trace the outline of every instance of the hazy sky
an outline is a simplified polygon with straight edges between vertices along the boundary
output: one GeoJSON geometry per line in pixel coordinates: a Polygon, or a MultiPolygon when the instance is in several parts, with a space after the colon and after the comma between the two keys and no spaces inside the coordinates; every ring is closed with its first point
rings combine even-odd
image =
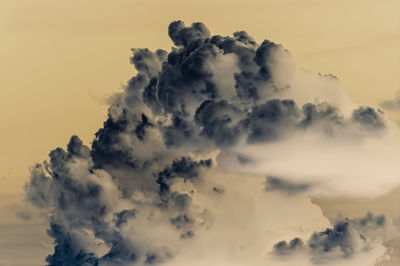
{"type": "MultiPolygon", "coordinates": [[[[238,30],[245,30],[260,43],[265,39],[279,43],[289,50],[298,65],[319,73],[336,75],[355,103],[378,107],[382,101],[394,99],[396,91],[400,90],[400,2],[396,0],[250,0],[246,1],[230,0],[177,1],[151,0],[146,1],[126,0],[113,1],[97,0],[68,1],[40,0],[0,0],[0,117],[1,121],[0,128],[0,205],[2,211],[9,211],[22,197],[22,187],[28,174],[29,167],[46,159],[48,152],[55,147],[64,146],[70,136],[76,134],[88,145],[106,117],[106,98],[121,88],[135,72],[129,61],[132,48],[169,49],[172,45],[167,33],[169,22],[179,19],[189,25],[193,22],[200,21],[206,24],[212,34],[229,35],[238,30]]],[[[12,218],[0,222],[0,236],[7,223],[13,222],[12,218]]],[[[399,114],[384,111],[396,122],[400,121],[399,114]]]]}

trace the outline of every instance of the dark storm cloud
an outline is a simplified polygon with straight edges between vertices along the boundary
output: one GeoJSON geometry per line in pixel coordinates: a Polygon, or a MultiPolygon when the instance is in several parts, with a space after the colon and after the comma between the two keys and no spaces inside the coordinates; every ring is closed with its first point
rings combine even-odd
{"type": "Polygon", "coordinates": [[[248,142],[268,141],[277,139],[280,135],[284,133],[284,129],[289,129],[294,126],[299,115],[297,107],[293,100],[284,100],[274,99],[268,101],[261,105],[255,106],[250,114],[246,120],[246,124],[248,124],[249,129],[248,142]]]}
{"type": "Polygon", "coordinates": [[[243,131],[239,122],[241,117],[243,117],[243,112],[239,109],[225,101],[214,102],[209,100],[202,103],[196,111],[194,118],[196,122],[202,129],[201,134],[205,136],[210,139],[213,139],[219,145],[230,145],[234,143],[243,131]]]}
{"type": "Polygon", "coordinates": [[[130,158],[129,154],[118,148],[118,143],[120,142],[119,135],[122,132],[127,128],[128,122],[127,115],[125,111],[115,122],[110,116],[104,123],[103,128],[99,129],[92,144],[91,155],[95,164],[95,167],[101,167],[108,164],[114,165],[118,165],[125,164],[135,167],[135,162],[134,164],[133,158],[130,158]]]}
{"type": "MultiPolygon", "coordinates": [[[[379,113],[368,107],[361,107],[354,111],[352,118],[343,118],[337,108],[327,103],[317,104],[308,103],[299,108],[293,99],[280,99],[278,93],[287,89],[276,84],[273,75],[274,53],[278,51],[287,52],[279,45],[265,39],[260,45],[244,31],[235,32],[232,37],[213,36],[203,23],[194,23],[187,28],[181,20],[170,23],[168,33],[175,46],[169,53],[162,50],[134,49],[131,62],[139,73],[128,81],[124,91],[114,95],[108,114],[108,118],[97,132],[90,148],[84,145],[77,136],[72,136],[65,150],[58,147],[49,153],[49,162],[33,167],[26,188],[26,199],[49,216],[50,228],[47,234],[54,239],[55,252],[46,259],[49,265],[148,265],[160,263],[172,258],[173,254],[168,247],[146,241],[134,240],[123,231],[126,227],[136,228],[141,220],[150,223],[163,222],[183,239],[196,238],[197,226],[207,227],[211,216],[206,210],[194,204],[195,190],[183,189],[172,187],[178,182],[195,187],[203,172],[215,165],[210,159],[202,160],[194,159],[204,151],[233,147],[236,143],[255,143],[279,140],[297,131],[305,131],[319,124],[326,124],[330,126],[360,124],[366,131],[384,127],[384,123],[379,113]],[[94,240],[101,242],[106,251],[101,255],[95,254],[88,243],[94,244],[94,240]]],[[[348,253],[352,251],[346,239],[349,235],[348,224],[344,223],[324,232],[316,233],[309,247],[316,252],[338,246],[348,253]]],[[[293,184],[280,179],[268,178],[268,189],[283,190],[292,195],[307,189],[309,185],[293,184]]],[[[282,241],[275,249],[287,254],[304,245],[298,238],[287,243],[282,241]]],[[[225,197],[224,188],[214,184],[208,187],[208,192],[225,197]]],[[[237,159],[243,164],[251,162],[247,157],[239,155],[237,159]]]]}
{"type": "Polygon", "coordinates": [[[273,246],[274,252],[277,255],[291,255],[299,250],[303,249],[304,245],[304,243],[302,239],[299,238],[295,238],[291,240],[290,239],[289,243],[285,241],[281,241],[277,243],[273,246]]]}
{"type": "Polygon", "coordinates": [[[307,183],[297,183],[289,181],[286,180],[281,178],[270,176],[268,176],[266,180],[266,191],[280,191],[286,193],[290,195],[294,195],[299,193],[304,192],[310,189],[311,185],[307,183]]]}
{"type": "Polygon", "coordinates": [[[369,212],[368,212],[365,217],[360,218],[356,219],[352,219],[351,222],[357,229],[366,230],[372,230],[376,229],[383,228],[388,225],[387,219],[385,215],[374,215],[373,213],[369,212]]]}
{"type": "Polygon", "coordinates": [[[169,194],[170,190],[170,184],[173,179],[177,178],[181,178],[185,180],[194,178],[198,177],[199,173],[199,167],[211,167],[211,163],[212,163],[210,159],[206,160],[201,160],[197,162],[192,160],[192,159],[187,157],[183,157],[178,160],[174,160],[170,166],[159,172],[156,181],[159,186],[159,193],[163,201],[168,201],[171,195],[169,194]]]}
{"type": "MultiPolygon", "coordinates": [[[[273,98],[274,94],[285,89],[275,85],[271,75],[271,56],[278,49],[284,50],[281,46],[266,40],[259,45],[244,31],[236,32],[233,37],[210,36],[209,31],[202,23],[196,23],[187,28],[181,21],[172,22],[169,28],[169,35],[178,47],[172,50],[167,56],[167,60],[163,62],[158,76],[153,76],[144,87],[142,94],[143,101],[156,115],[167,114],[172,114],[172,125],[161,125],[165,143],[168,147],[177,147],[191,143],[198,143],[202,136],[222,146],[234,144],[236,140],[244,134],[248,134],[248,142],[269,141],[294,130],[294,126],[301,127],[308,127],[323,123],[335,126],[344,124],[345,120],[340,114],[338,109],[326,102],[318,104],[307,103],[300,110],[292,99],[281,100],[273,98]],[[209,66],[210,62],[218,62],[218,55],[234,55],[237,60],[236,66],[240,72],[232,72],[230,77],[234,79],[235,88],[222,87],[215,82],[214,75],[209,66]],[[232,94],[232,99],[222,98],[228,92],[232,94]]],[[[364,125],[383,126],[374,109],[355,110],[353,121],[364,125]]],[[[143,58],[143,53],[152,57],[157,57],[148,51],[134,50],[139,55],[134,57],[143,58]]]]}
{"type": "MultiPolygon", "coordinates": [[[[188,47],[173,51],[169,54],[167,62],[163,64],[162,69],[157,82],[154,86],[145,90],[143,95],[145,103],[155,101],[162,106],[164,112],[178,114],[183,117],[187,116],[192,103],[200,102],[207,99],[214,99],[218,94],[215,85],[211,80],[212,74],[206,65],[207,61],[213,58],[217,55],[217,48],[212,44],[199,41],[195,47],[188,47]],[[188,52],[187,49],[194,49],[188,52]]],[[[152,110],[156,109],[153,103],[152,110]]]]}
{"type": "Polygon", "coordinates": [[[153,53],[149,49],[145,48],[146,49],[132,49],[134,55],[131,58],[131,62],[135,67],[138,72],[144,74],[148,79],[158,76],[160,70],[161,63],[165,61],[167,56],[167,52],[163,50],[159,49],[153,53]]]}
{"type": "MultiPolygon", "coordinates": [[[[73,136],[67,146],[67,151],[58,148],[50,152],[50,163],[45,170],[39,164],[31,171],[31,181],[26,185],[27,199],[40,208],[52,207],[52,221],[47,234],[54,239],[55,246],[53,254],[48,256],[46,260],[51,265],[97,265],[102,260],[113,261],[112,254],[116,248],[122,246],[121,237],[117,231],[110,229],[105,219],[108,214],[112,211],[113,207],[109,197],[109,193],[119,193],[116,189],[109,188],[105,182],[111,182],[102,173],[91,167],[89,148],[83,145],[79,138],[73,136]],[[90,230],[97,238],[101,239],[112,248],[103,258],[98,258],[92,252],[87,252],[84,244],[80,242],[83,233],[81,229],[90,230]]],[[[124,216],[121,212],[118,216],[124,216]]]]}
{"type": "Polygon", "coordinates": [[[300,123],[301,126],[307,127],[314,124],[325,121],[335,123],[340,125],[343,121],[343,117],[339,114],[337,109],[326,102],[319,104],[312,104],[310,103],[306,104],[302,107],[302,111],[304,115],[304,117],[300,123]]]}
{"type": "MultiPolygon", "coordinates": [[[[268,64],[269,59],[271,55],[270,53],[271,49],[277,46],[275,43],[265,40],[255,51],[251,48],[245,49],[238,49],[236,50],[239,60],[239,66],[242,71],[239,73],[235,73],[235,77],[236,83],[235,87],[238,95],[240,99],[247,100],[256,101],[260,99],[260,91],[262,83],[269,81],[271,78],[270,67],[268,64]]],[[[254,45],[253,42],[248,41],[247,43],[254,45]]],[[[243,43],[243,38],[244,37],[240,38],[243,43]]],[[[238,35],[243,36],[243,33],[238,35]]]]}
{"type": "Polygon", "coordinates": [[[236,40],[245,44],[246,45],[256,45],[256,43],[253,37],[250,36],[247,32],[243,31],[238,31],[233,34],[233,35],[236,40]]]}
{"type": "Polygon", "coordinates": [[[168,29],[168,33],[171,39],[174,43],[175,45],[180,46],[187,46],[191,41],[195,40],[208,38],[210,35],[210,33],[208,29],[204,24],[199,22],[195,23],[193,23],[191,27],[186,27],[184,23],[181,21],[175,21],[170,24],[168,29]]]}
{"type": "Polygon", "coordinates": [[[254,60],[260,68],[259,71],[259,75],[262,79],[269,80],[271,77],[270,71],[267,63],[271,55],[271,48],[276,46],[276,44],[267,40],[264,40],[261,44],[256,51],[255,57],[254,60]]]}
{"type": "Polygon", "coordinates": [[[189,157],[183,157],[181,158],[173,161],[171,165],[158,174],[160,175],[158,176],[162,176],[163,178],[170,179],[177,177],[179,177],[185,179],[189,179],[194,178],[198,176],[198,172],[200,167],[210,167],[212,162],[211,159],[196,161],[193,160],[189,157]]]}
{"type": "MultiPolygon", "coordinates": [[[[365,241],[364,236],[355,233],[347,220],[342,222],[338,222],[332,229],[329,228],[321,232],[314,232],[311,236],[307,243],[307,246],[310,250],[312,254],[312,260],[316,261],[321,259],[337,249],[340,250],[341,256],[346,257],[350,256],[355,252],[357,252],[356,247],[358,240],[365,241]]],[[[294,238],[288,243],[285,241],[280,241],[273,246],[273,251],[276,256],[286,256],[294,254],[305,246],[302,239],[298,238],[294,238]]]]}
{"type": "Polygon", "coordinates": [[[88,157],[90,153],[90,149],[87,146],[83,145],[82,141],[76,136],[72,136],[69,143],[68,142],[67,149],[68,153],[72,155],[84,157],[88,157]]]}
{"type": "Polygon", "coordinates": [[[77,243],[73,236],[71,236],[67,228],[62,225],[58,224],[54,222],[51,222],[50,227],[47,232],[49,236],[53,238],[55,246],[54,254],[47,256],[46,259],[47,265],[52,266],[76,266],[80,265],[85,266],[91,266],[100,264],[98,260],[93,253],[87,253],[83,250],[78,248],[80,243],[77,243]]]}
{"type": "Polygon", "coordinates": [[[324,231],[314,232],[305,244],[301,238],[294,238],[289,243],[285,241],[281,241],[275,244],[273,247],[272,253],[276,256],[291,256],[304,251],[309,252],[311,262],[314,264],[324,263],[336,257],[347,258],[352,256],[356,253],[370,248],[369,243],[368,235],[385,226],[385,215],[374,216],[372,213],[368,213],[365,217],[353,219],[345,219],[337,222],[332,228],[328,228],[324,231]]]}
{"type": "MultiPolygon", "coordinates": [[[[259,99],[259,86],[270,79],[267,61],[270,55],[269,50],[277,45],[267,41],[263,42],[256,50],[256,43],[253,38],[243,31],[235,33],[233,38],[217,36],[210,37],[208,29],[202,23],[196,23],[189,27],[185,27],[181,21],[170,23],[169,34],[177,46],[184,46],[171,51],[166,62],[162,65],[162,69],[158,78],[153,78],[145,88],[143,92],[143,101],[150,106],[154,113],[166,112],[174,114],[174,124],[178,127],[185,127],[187,133],[183,136],[179,136],[180,131],[170,126],[164,130],[167,144],[179,145],[180,141],[173,139],[174,135],[178,138],[192,136],[194,132],[191,128],[193,119],[188,115],[193,115],[189,109],[193,109],[193,103],[199,107],[193,110],[204,109],[200,106],[209,100],[215,101],[223,95],[223,91],[231,88],[222,88],[217,86],[212,79],[213,75],[207,65],[210,60],[214,60],[220,54],[235,54],[238,59],[238,66],[241,72],[231,74],[236,80],[236,96],[243,101],[259,99]]],[[[215,125],[225,129],[229,119],[220,117],[218,121],[213,121],[215,125]]],[[[240,131],[237,127],[230,132],[225,130],[229,135],[228,140],[237,137],[240,131]]],[[[213,134],[208,126],[201,132],[208,137],[217,136],[213,134]]],[[[243,106],[231,106],[237,113],[242,112],[243,106]]],[[[222,138],[215,141],[220,144],[223,137],[217,137],[222,138]]],[[[214,105],[221,105],[221,101],[217,101],[214,105]]],[[[225,106],[230,106],[226,101],[225,106]]]]}
{"type": "Polygon", "coordinates": [[[327,253],[335,249],[335,248],[339,248],[344,256],[348,256],[352,255],[355,251],[355,241],[353,241],[354,237],[360,237],[361,240],[364,240],[364,236],[360,235],[359,236],[352,234],[349,222],[338,222],[331,230],[329,228],[322,232],[315,232],[310,238],[308,244],[311,249],[314,253],[327,253]]]}
{"type": "Polygon", "coordinates": [[[154,128],[154,124],[150,120],[144,113],[138,113],[134,115],[130,115],[130,111],[126,110],[123,110],[121,115],[117,118],[113,118],[110,114],[108,119],[104,122],[103,127],[96,132],[90,153],[93,160],[95,168],[104,168],[105,166],[120,167],[124,166],[138,169],[143,167],[150,162],[143,160],[141,154],[138,154],[124,143],[122,139],[122,134],[127,134],[132,137],[132,138],[142,142],[147,140],[147,132],[150,128],[154,128]]]}
{"type": "Polygon", "coordinates": [[[143,93],[143,101],[151,107],[153,111],[158,112],[162,110],[167,113],[173,113],[182,116],[188,115],[187,105],[193,100],[198,101],[216,97],[217,93],[215,86],[211,80],[212,75],[209,71],[206,65],[207,60],[216,56],[216,47],[211,44],[200,41],[193,47],[191,46],[172,51],[168,56],[168,60],[162,66],[162,70],[157,79],[153,78],[150,83],[145,89],[143,93]],[[192,49],[192,51],[187,50],[192,49]]]}
{"type": "Polygon", "coordinates": [[[371,107],[364,107],[362,106],[357,109],[353,111],[353,120],[358,123],[364,127],[368,129],[380,129],[384,127],[384,122],[381,114],[376,111],[371,107]]]}
{"type": "MultiPolygon", "coordinates": [[[[210,32],[203,23],[195,23],[188,27],[181,21],[175,21],[169,25],[168,33],[177,47],[168,53],[162,50],[134,49],[131,61],[139,73],[129,81],[125,91],[123,105],[119,103],[111,107],[109,118],[97,133],[92,145],[91,154],[96,167],[102,168],[104,165],[125,166],[140,168],[149,163],[141,160],[140,155],[127,151],[120,139],[121,133],[134,134],[140,140],[144,140],[148,128],[158,128],[163,136],[164,144],[169,148],[203,144],[203,138],[219,146],[227,146],[235,144],[242,136],[250,143],[276,140],[298,129],[311,127],[318,124],[339,125],[346,125],[346,121],[337,108],[327,103],[315,104],[309,103],[299,108],[292,99],[277,99],[273,98],[277,85],[269,86],[273,82],[271,74],[271,62],[272,54],[283,47],[267,40],[258,45],[253,38],[243,31],[234,32],[233,37],[211,36],[210,32]],[[236,60],[234,64],[239,71],[231,69],[226,70],[233,82],[235,88],[222,86],[215,81],[215,74],[210,70],[209,62],[217,62],[222,55],[232,55],[236,60]],[[170,123],[152,122],[148,114],[134,108],[149,107],[155,117],[164,117],[170,114],[170,123]],[[117,116],[112,113],[117,107],[121,110],[117,116]],[[229,94],[232,98],[223,98],[229,94]]],[[[351,121],[368,128],[379,128],[384,126],[383,121],[375,110],[369,107],[361,107],[354,111],[351,121]]]]}

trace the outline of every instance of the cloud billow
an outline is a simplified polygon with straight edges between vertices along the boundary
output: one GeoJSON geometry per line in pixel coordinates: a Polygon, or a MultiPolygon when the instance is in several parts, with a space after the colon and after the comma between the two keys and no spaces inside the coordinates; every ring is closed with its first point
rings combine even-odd
{"type": "MultiPolygon", "coordinates": [[[[333,148],[320,152],[336,158],[336,147],[342,147],[346,155],[363,154],[364,142],[375,142],[378,148],[397,136],[397,129],[378,111],[370,107],[357,107],[349,100],[333,77],[312,75],[296,66],[289,52],[280,45],[267,40],[259,44],[244,31],[235,32],[231,38],[212,34],[203,23],[195,23],[188,27],[181,20],[170,23],[168,33],[175,46],[169,53],[163,50],[133,49],[131,61],[138,73],[127,82],[124,90],[112,96],[107,119],[95,135],[91,147],[85,146],[77,136],[72,136],[65,150],[59,147],[49,153],[49,162],[32,166],[30,178],[26,185],[26,199],[48,216],[50,227],[48,234],[54,241],[54,253],[46,258],[48,265],[188,265],[208,265],[237,262],[241,265],[265,265],[265,255],[281,236],[301,222],[311,234],[315,227],[327,226],[327,220],[302,194],[310,192],[326,193],[333,191],[344,194],[353,187],[352,181],[333,182],[326,169],[316,171],[314,167],[302,167],[302,163],[293,163],[292,156],[299,152],[312,150],[325,144],[333,148]],[[291,218],[283,222],[276,205],[286,208],[291,218]],[[310,215],[298,215],[296,204],[310,215]],[[299,140],[300,146],[292,145],[294,140],[299,140]],[[349,140],[354,146],[345,148],[349,140]],[[265,176],[269,176],[265,189],[265,176]],[[249,228],[248,223],[258,224],[249,228]],[[284,180],[273,176],[285,176],[284,180]],[[269,193],[271,190],[285,193],[269,193]]],[[[374,173],[383,166],[379,160],[359,173],[351,167],[341,168],[338,177],[354,175],[355,180],[365,172],[374,173]]],[[[304,245],[299,237],[289,243],[283,242],[274,246],[278,253],[288,254],[304,245]]],[[[398,169],[387,169],[381,180],[371,181],[370,187],[382,182],[393,186],[397,181],[392,179],[398,169]]],[[[319,159],[319,154],[312,153],[295,158],[305,158],[314,165],[325,159],[319,159]]],[[[397,152],[389,149],[393,161],[397,159],[397,152]]],[[[323,233],[314,237],[317,244],[324,237],[323,233]]],[[[375,154],[375,149],[367,149],[370,154],[375,154]]],[[[362,193],[369,193],[368,186],[362,193]]]]}
{"type": "MultiPolygon", "coordinates": [[[[375,216],[370,212],[364,217],[353,219],[346,219],[337,221],[333,227],[317,232],[313,232],[307,241],[297,237],[289,241],[278,241],[273,247],[271,254],[281,260],[292,258],[296,259],[301,253],[314,264],[320,264],[329,263],[332,261],[341,261],[341,259],[349,259],[365,252],[370,252],[377,246],[373,241],[376,231],[388,229],[391,225],[387,223],[384,215],[375,216]]],[[[389,229],[392,233],[394,232],[389,229]]]]}

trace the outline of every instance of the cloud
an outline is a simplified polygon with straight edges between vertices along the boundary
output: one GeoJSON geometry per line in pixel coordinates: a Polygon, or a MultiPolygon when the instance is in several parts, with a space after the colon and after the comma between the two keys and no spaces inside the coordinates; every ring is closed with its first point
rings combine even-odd
{"type": "MultiPolygon", "coordinates": [[[[72,136],[66,149],[57,148],[50,152],[49,161],[33,166],[26,187],[26,199],[47,217],[49,225],[48,235],[54,239],[54,252],[46,258],[49,265],[240,265],[266,265],[280,262],[267,255],[274,245],[281,255],[302,249],[307,245],[299,240],[315,232],[312,251],[315,259],[334,263],[337,256],[322,256],[321,246],[344,253],[340,258],[352,263],[365,254],[352,246],[354,241],[363,247],[365,240],[354,231],[381,225],[381,218],[368,217],[357,222],[345,222],[325,231],[329,224],[319,208],[306,197],[312,194],[360,194],[370,196],[384,192],[398,184],[398,166],[399,152],[395,147],[399,129],[384,117],[382,113],[368,106],[357,107],[344,93],[337,79],[330,75],[316,75],[296,66],[289,52],[280,45],[267,40],[259,44],[245,31],[235,32],[232,37],[212,35],[204,24],[198,22],[186,27],[180,20],[170,23],[168,33],[175,46],[168,52],[162,50],[134,49],[131,61],[138,73],[127,82],[125,89],[111,96],[107,119],[95,135],[90,148],[76,136],[72,136]],[[264,191],[278,190],[286,193],[268,193],[264,191]],[[289,237],[294,241],[276,243],[289,237]]],[[[369,261],[376,261],[385,249],[377,244],[370,249],[369,261]]]]}
{"type": "Polygon", "coordinates": [[[169,25],[168,32],[169,35],[174,44],[178,46],[184,46],[189,45],[190,41],[208,38],[210,35],[210,33],[207,27],[202,23],[194,23],[189,27],[185,27],[185,24],[181,21],[174,21],[169,25]]]}
{"type": "Polygon", "coordinates": [[[334,226],[323,231],[313,233],[306,242],[297,237],[288,242],[282,241],[275,244],[272,251],[273,256],[277,257],[283,260],[282,264],[285,265],[285,260],[287,261],[290,257],[297,258],[301,252],[307,258],[310,264],[334,264],[352,260],[357,261],[356,254],[369,253],[376,249],[382,249],[382,243],[373,237],[375,232],[385,226],[385,216],[381,215],[376,217],[370,212],[364,217],[352,220],[346,219],[338,221],[334,226]]]}
{"type": "Polygon", "coordinates": [[[266,191],[281,191],[287,193],[287,194],[292,195],[299,193],[304,192],[310,189],[311,184],[305,183],[293,183],[289,181],[287,181],[281,178],[270,176],[268,176],[266,180],[266,191]]]}
{"type": "Polygon", "coordinates": [[[384,123],[382,119],[374,109],[370,107],[359,107],[358,109],[354,110],[353,115],[353,120],[361,125],[365,127],[368,127],[374,129],[378,129],[384,127],[384,123]]]}
{"type": "Polygon", "coordinates": [[[400,112],[400,91],[397,91],[396,94],[395,98],[391,100],[387,100],[380,103],[380,106],[386,110],[396,112],[400,112]]]}
{"type": "Polygon", "coordinates": [[[294,238],[288,242],[284,241],[281,241],[277,243],[273,246],[274,250],[274,252],[278,255],[290,255],[304,248],[304,243],[302,239],[295,237],[297,238],[294,238]]]}

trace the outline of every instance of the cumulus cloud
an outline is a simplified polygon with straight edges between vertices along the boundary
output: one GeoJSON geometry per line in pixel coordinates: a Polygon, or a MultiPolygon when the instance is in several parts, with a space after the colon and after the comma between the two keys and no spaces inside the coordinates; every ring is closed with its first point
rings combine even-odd
{"type": "MultiPolygon", "coordinates": [[[[316,75],[297,67],[289,52],[280,45],[267,40],[259,44],[245,31],[235,32],[232,37],[213,35],[203,23],[186,26],[181,20],[170,23],[168,33],[175,46],[171,51],[142,49],[133,49],[131,61],[138,73],[127,82],[125,89],[111,97],[107,120],[97,132],[89,148],[76,136],[72,136],[66,149],[58,148],[50,152],[49,161],[33,166],[26,187],[26,199],[45,214],[49,223],[48,235],[54,239],[54,252],[46,258],[48,265],[255,265],[280,265],[281,261],[267,254],[272,248],[281,256],[295,252],[304,257],[304,249],[313,251],[312,264],[322,261],[335,265],[337,257],[353,265],[365,259],[363,250],[369,249],[368,261],[373,262],[383,255],[384,248],[359,233],[363,224],[379,227],[382,219],[369,218],[355,222],[346,221],[324,231],[330,224],[317,206],[306,197],[312,194],[354,194],[371,195],[385,192],[398,184],[398,166],[399,152],[395,147],[399,129],[380,112],[368,106],[357,106],[348,99],[336,78],[330,75],[316,75]],[[334,256],[322,256],[326,250],[336,252],[334,256]],[[313,234],[307,243],[302,239],[313,234]],[[276,242],[291,238],[289,242],[276,242]]],[[[307,257],[304,265],[310,265],[307,257]]]]}
{"type": "MultiPolygon", "coordinates": [[[[338,220],[334,226],[323,231],[313,233],[306,242],[300,238],[296,237],[289,241],[280,241],[275,244],[270,254],[282,262],[283,266],[288,261],[298,258],[300,254],[304,258],[308,259],[310,264],[323,264],[334,265],[342,263],[346,263],[353,261],[351,265],[358,265],[360,257],[366,256],[374,250],[379,250],[384,255],[384,250],[381,239],[376,238],[378,230],[387,230],[395,232],[390,223],[386,219],[384,215],[375,216],[371,213],[367,213],[365,217],[353,219],[338,220]],[[361,256],[356,256],[356,254],[361,254],[361,256]]],[[[367,265],[375,265],[376,261],[369,261],[367,265]]]]}

